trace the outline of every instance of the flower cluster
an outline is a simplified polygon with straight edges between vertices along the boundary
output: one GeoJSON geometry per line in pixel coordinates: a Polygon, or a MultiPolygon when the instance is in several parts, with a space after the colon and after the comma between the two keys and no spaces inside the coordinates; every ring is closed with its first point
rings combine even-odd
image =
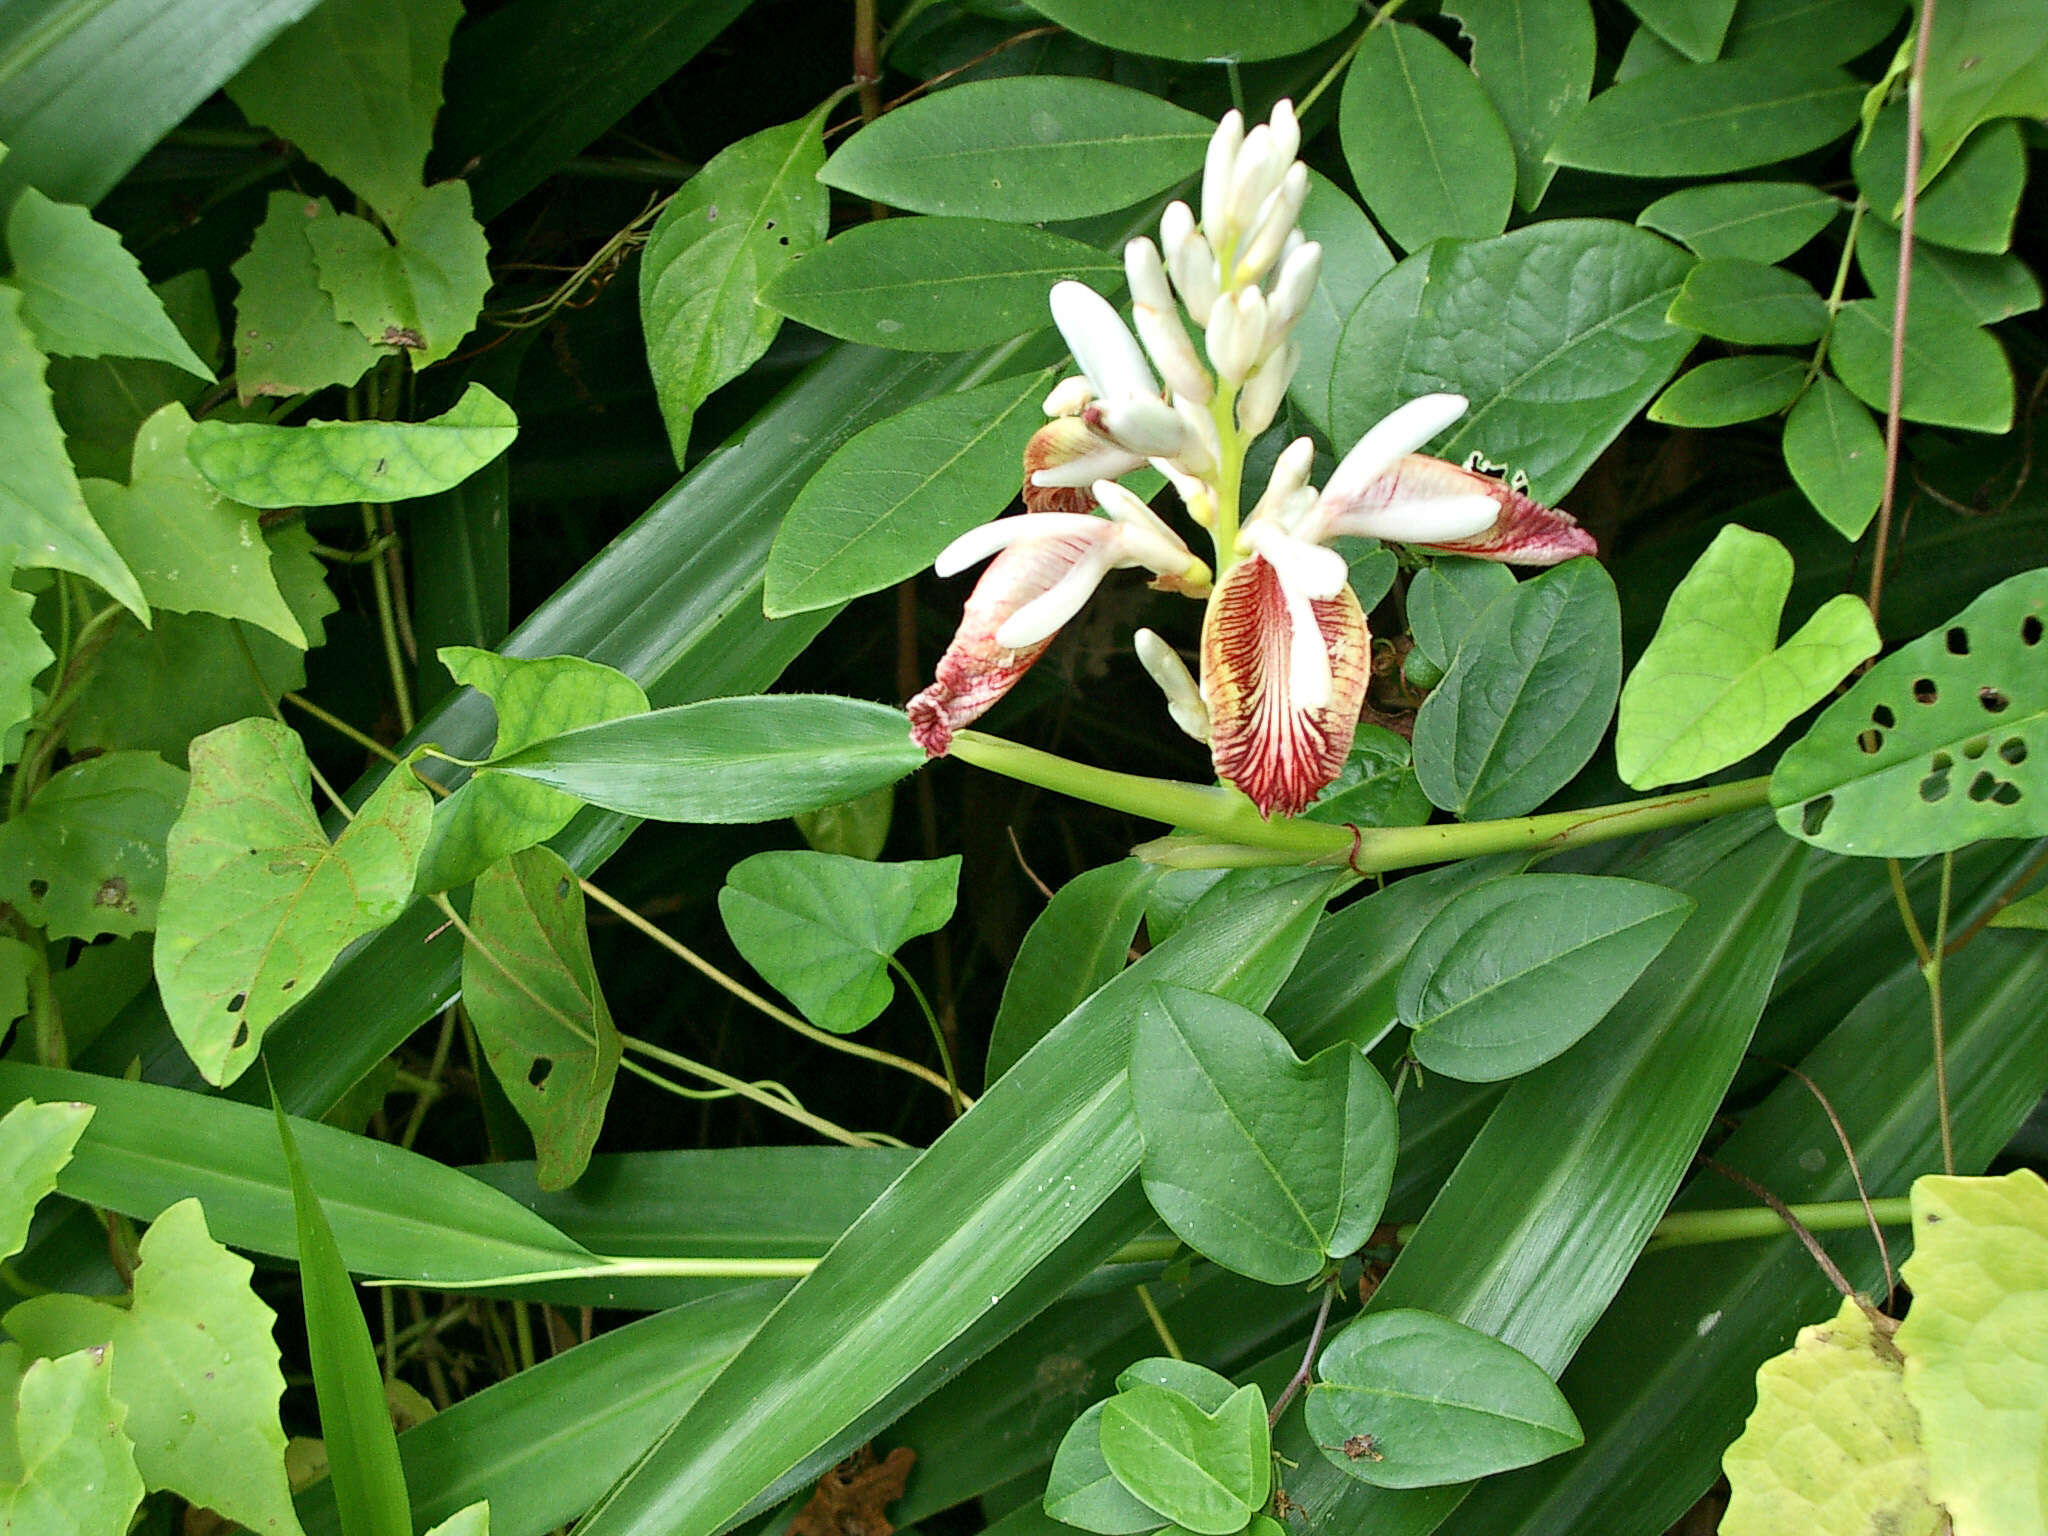
{"type": "Polygon", "coordinates": [[[1465,413],[1464,397],[1434,393],[1408,402],[1365,433],[1319,490],[1311,484],[1314,444],[1300,437],[1280,452],[1262,496],[1239,515],[1245,448],[1273,422],[1301,356],[1291,335],[1319,280],[1323,251],[1296,228],[1308,185],[1292,105],[1281,101],[1269,122],[1246,131],[1237,112],[1226,115],[1208,147],[1199,219],[1180,201],[1165,210],[1159,245],[1139,237],[1124,251],[1136,335],[1107,301],[1081,283],[1061,282],[1050,292],[1051,313],[1081,371],[1048,395],[1046,424],[1025,449],[1024,515],[998,520],[958,538],[935,562],[944,577],[992,556],[931,685],[908,703],[913,738],[934,756],[1016,682],[1113,568],[1145,568],[1157,587],[1205,600],[1199,685],[1160,637],[1140,629],[1135,646],[1182,730],[1210,745],[1217,773],[1269,815],[1302,811],[1343,767],[1366,696],[1371,641],[1334,538],[1356,536],[1518,564],[1549,565],[1595,548],[1570,515],[1536,504],[1515,484],[1415,452],[1465,413]],[[1214,569],[1118,479],[1149,462],[1167,477],[1214,545],[1214,569]],[[1202,334],[1199,352],[1182,315],[1202,334]]]}

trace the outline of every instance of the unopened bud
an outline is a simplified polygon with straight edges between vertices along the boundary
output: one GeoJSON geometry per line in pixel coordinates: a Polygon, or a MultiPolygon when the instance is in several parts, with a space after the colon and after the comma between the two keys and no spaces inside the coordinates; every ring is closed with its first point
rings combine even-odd
{"type": "Polygon", "coordinates": [[[1095,398],[1094,388],[1085,375],[1075,375],[1062,380],[1047,396],[1043,403],[1043,412],[1047,418],[1078,417],[1095,398]]]}
{"type": "Polygon", "coordinates": [[[1197,684],[1177,652],[1154,632],[1148,629],[1139,629],[1134,636],[1134,645],[1141,663],[1165,696],[1171,718],[1178,727],[1197,741],[1208,742],[1210,732],[1209,714],[1197,684]]]}
{"type": "Polygon", "coordinates": [[[1305,311],[1320,276],[1322,249],[1318,243],[1308,242],[1298,245],[1282,259],[1268,301],[1269,343],[1275,335],[1287,334],[1305,311]]]}
{"type": "Polygon", "coordinates": [[[1235,175],[1237,159],[1245,138],[1243,117],[1234,109],[1225,114],[1211,138],[1206,154],[1202,190],[1202,224],[1213,246],[1221,244],[1220,234],[1235,175]]]}
{"type": "Polygon", "coordinates": [[[1174,299],[1158,249],[1149,238],[1140,237],[1127,242],[1124,252],[1124,266],[1134,304],[1170,312],[1174,307],[1174,299]]]}
{"type": "Polygon", "coordinates": [[[1186,427],[1181,417],[1170,404],[1156,396],[1127,395],[1114,400],[1100,401],[1089,408],[1086,419],[1117,444],[1142,457],[1177,457],[1186,443],[1186,427]]]}
{"type": "Polygon", "coordinates": [[[1203,365],[1174,307],[1160,310],[1142,302],[1134,306],[1133,317],[1139,336],[1156,367],[1174,394],[1205,405],[1213,394],[1213,380],[1203,365]]]}
{"type": "Polygon", "coordinates": [[[1307,168],[1296,161],[1289,168],[1277,187],[1262,203],[1240,253],[1234,274],[1239,284],[1260,281],[1279,256],[1288,236],[1294,232],[1307,189],[1307,168]]]}
{"type": "Polygon", "coordinates": [[[1266,328],[1266,307],[1264,295],[1256,289],[1243,289],[1220,300],[1212,312],[1207,337],[1209,357],[1219,377],[1233,385],[1241,385],[1258,361],[1266,328]]]}
{"type": "Polygon", "coordinates": [[[1301,349],[1298,342],[1289,342],[1268,357],[1247,380],[1237,402],[1236,410],[1240,432],[1249,438],[1265,430],[1275,418],[1301,357],[1301,349]]]}

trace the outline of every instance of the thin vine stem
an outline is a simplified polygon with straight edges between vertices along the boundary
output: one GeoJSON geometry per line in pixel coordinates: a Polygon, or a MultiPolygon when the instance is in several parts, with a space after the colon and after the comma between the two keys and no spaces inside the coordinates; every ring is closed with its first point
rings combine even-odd
{"type": "Polygon", "coordinates": [[[946,1084],[953,1102],[955,1117],[964,1114],[970,1106],[958,1086],[952,1055],[938,1017],[915,978],[892,954],[885,962],[904,982],[925,1017],[941,1059],[946,1084]]]}
{"type": "Polygon", "coordinates": [[[1147,1285],[1140,1283],[1135,1288],[1138,1299],[1158,1339],[1171,1358],[1178,1361],[1186,1358],[1147,1285]]]}
{"type": "Polygon", "coordinates": [[[1943,971],[1953,883],[1954,853],[1943,853],[1935,933],[1930,956],[1923,970],[1930,996],[1932,1045],[1939,1132],[1944,1173],[1952,1177],[1956,1171],[1950,1098],[1947,1079],[1945,1029],[1943,998],[1943,971]]]}
{"type": "Polygon", "coordinates": [[[1326,1283],[1301,1364],[1277,1397],[1269,1413],[1269,1429],[1277,1426],[1291,1401],[1312,1377],[1314,1365],[1337,1292],[1336,1284],[1326,1283]]]}

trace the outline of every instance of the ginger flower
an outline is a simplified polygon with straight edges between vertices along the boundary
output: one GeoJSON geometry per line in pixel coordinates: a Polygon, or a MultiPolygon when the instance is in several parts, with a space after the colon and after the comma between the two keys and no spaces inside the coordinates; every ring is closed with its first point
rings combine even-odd
{"type": "Polygon", "coordinates": [[[1315,446],[1305,437],[1284,448],[1257,503],[1240,517],[1245,450],[1275,419],[1302,354],[1290,336],[1320,278],[1322,251],[1295,227],[1308,186],[1292,104],[1284,101],[1249,133],[1235,111],[1217,127],[1204,167],[1201,216],[1177,201],[1162,216],[1160,244],[1137,238],[1124,251],[1135,334],[1109,302],[1079,282],[1059,282],[1050,293],[1051,311],[1080,371],[1054,389],[1024,457],[1024,513],[973,529],[942,552],[934,568],[947,577],[991,556],[930,686],[908,703],[913,738],[934,756],[1010,688],[1114,568],[1149,569],[1155,587],[1204,600],[1199,679],[1157,634],[1140,629],[1135,646],[1180,729],[1209,745],[1218,777],[1244,792],[1265,816],[1303,811],[1340,771],[1351,748],[1369,679],[1370,634],[1334,539],[1351,536],[1518,564],[1550,565],[1595,548],[1570,515],[1533,502],[1519,485],[1418,452],[1467,411],[1459,394],[1427,394],[1396,409],[1350,448],[1322,488],[1310,485],[1315,446]],[[1148,462],[1164,473],[1215,547],[1214,573],[1164,521],[1117,480],[1148,462]]]}

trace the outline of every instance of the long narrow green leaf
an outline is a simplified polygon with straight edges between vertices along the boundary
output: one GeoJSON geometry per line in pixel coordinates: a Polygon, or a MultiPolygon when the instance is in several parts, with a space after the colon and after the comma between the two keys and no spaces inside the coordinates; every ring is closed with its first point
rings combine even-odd
{"type": "Polygon", "coordinates": [[[410,1536],[411,1526],[405,1481],[376,1354],[353,1285],[297,1149],[283,1106],[273,1104],[274,1121],[289,1177],[298,1230],[302,1306],[322,1430],[344,1536],[410,1536]]]}
{"type": "MultiPolygon", "coordinates": [[[[1748,817],[1696,830],[1661,850],[1631,873],[1685,891],[1700,904],[1693,917],[1606,1020],[1567,1054],[1515,1082],[1372,1299],[1372,1309],[1418,1306],[1491,1333],[1557,1374],[1599,1317],[1677,1187],[1760,1015],[1797,909],[1802,857],[1787,841],[1748,817]]],[[[1372,1530],[1375,1536],[1418,1536],[1439,1526],[1469,1491],[1470,1485],[1407,1492],[1369,1488],[1330,1464],[1293,1415],[1275,1443],[1281,1454],[1299,1463],[1286,1482],[1315,1533],[1372,1530]]]]}

